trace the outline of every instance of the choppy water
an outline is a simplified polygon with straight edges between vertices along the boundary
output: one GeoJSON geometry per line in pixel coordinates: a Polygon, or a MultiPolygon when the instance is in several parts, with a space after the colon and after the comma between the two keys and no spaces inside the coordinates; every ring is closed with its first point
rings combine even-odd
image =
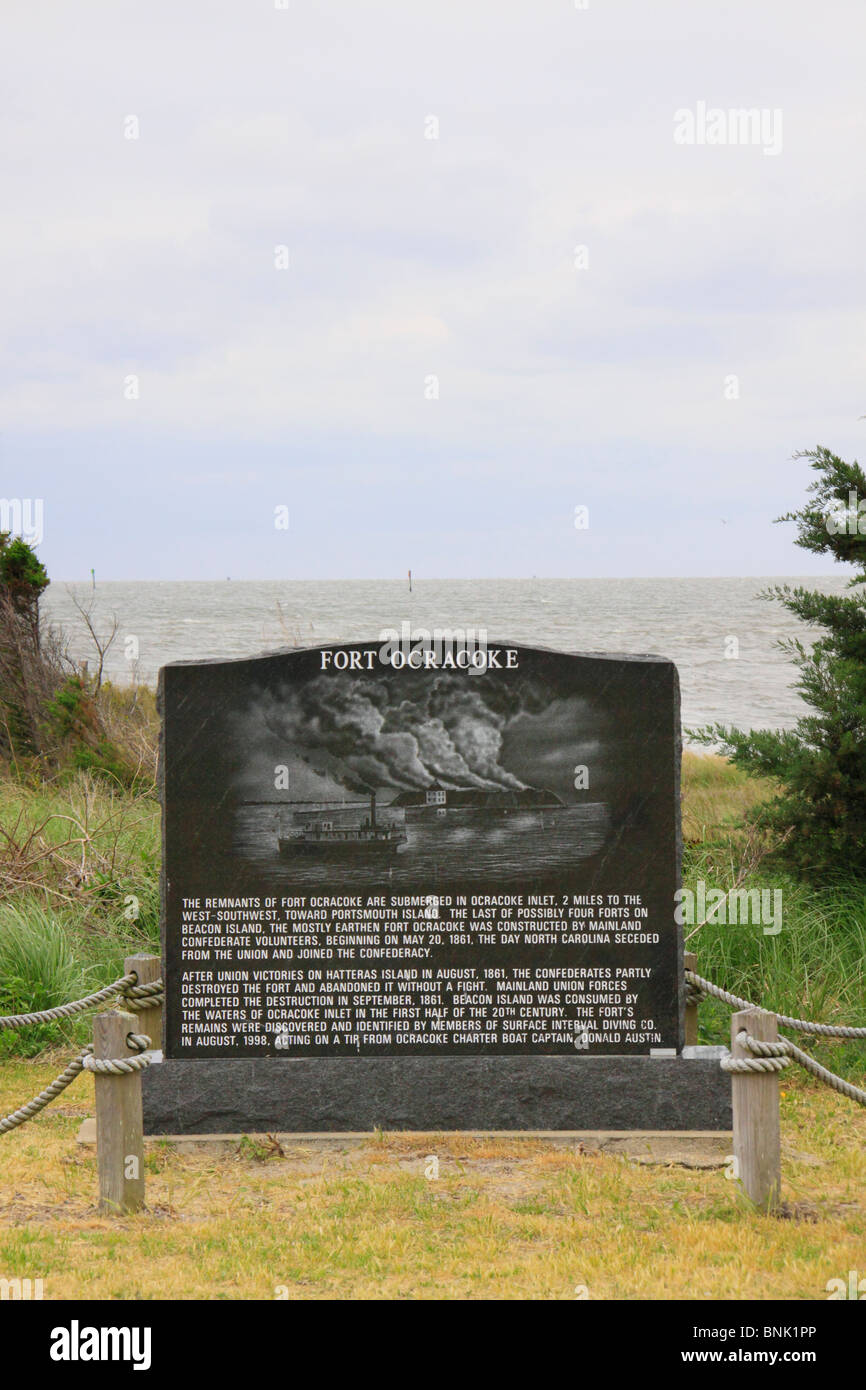
{"type": "MultiPolygon", "coordinates": [[[[790,686],[795,674],[789,659],[774,646],[782,636],[808,636],[807,630],[777,604],[758,600],[755,595],[768,584],[788,582],[839,594],[846,580],[834,576],[816,580],[735,578],[698,579],[420,580],[409,595],[405,581],[263,582],[120,582],[99,584],[93,596],[87,583],[73,587],[83,601],[94,598],[93,618],[99,631],[109,630],[116,614],[119,632],[105,663],[111,680],[154,683],[160,665],[173,660],[247,656],[287,646],[376,639],[384,627],[485,628],[490,637],[572,651],[655,653],[674,659],[681,675],[684,726],[693,726],[717,720],[743,727],[791,727],[804,707],[790,686]]],[[[65,625],[74,657],[94,659],[94,649],[64,584],[53,584],[42,601],[46,619],[65,625]]]]}

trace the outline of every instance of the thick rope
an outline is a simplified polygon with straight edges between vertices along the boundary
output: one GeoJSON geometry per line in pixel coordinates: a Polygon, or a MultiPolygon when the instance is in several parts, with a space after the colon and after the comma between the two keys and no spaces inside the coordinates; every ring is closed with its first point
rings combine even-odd
{"type": "Polygon", "coordinates": [[[128,1033],[126,1040],[128,1046],[136,1050],[141,1055],[119,1059],[102,1059],[87,1055],[83,1060],[84,1068],[92,1073],[119,1075],[128,1074],[146,1069],[153,1060],[152,1054],[147,1051],[152,1041],[147,1035],[128,1033]]]}
{"type": "MultiPolygon", "coordinates": [[[[724,990],[690,970],[685,970],[685,978],[688,986],[686,1003],[695,1005],[702,997],[712,996],[740,1009],[753,1009],[761,1007],[724,990]]],[[[866,1027],[855,1027],[835,1026],[811,1022],[779,1014],[770,1009],[763,1010],[772,1014],[781,1025],[802,1033],[828,1037],[847,1038],[866,1038],[866,1027]]]]}
{"type": "Polygon", "coordinates": [[[95,993],[76,1001],[39,1012],[9,1016],[0,1016],[0,1030],[15,1029],[74,1016],[96,1006],[117,994],[122,997],[125,1007],[133,1012],[140,1012],[164,1004],[164,992],[162,980],[143,985],[136,984],[138,976],[133,971],[95,993]]]}
{"type": "Polygon", "coordinates": [[[0,1117],[0,1135],[13,1130],[37,1114],[59,1095],[80,1073],[84,1067],[87,1058],[92,1051],[92,1044],[88,1044],[79,1056],[72,1060],[60,1075],[44,1090],[31,1101],[4,1117],[0,1117]]]}
{"type": "MultiPolygon", "coordinates": [[[[37,1114],[55,1099],[85,1069],[95,1073],[120,1075],[143,1071],[154,1059],[148,1051],[151,1039],[146,1035],[130,1033],[127,1037],[128,1046],[138,1050],[139,1056],[121,1059],[96,1059],[92,1057],[93,1045],[89,1044],[48,1087],[32,1100],[0,1120],[0,1134],[10,1132],[37,1114]]],[[[0,1031],[14,1029],[75,1016],[117,995],[125,1010],[138,1013],[164,1004],[163,980],[139,985],[137,973],[131,972],[91,995],[51,1009],[27,1014],[0,1017],[0,1031]]]]}
{"type": "MultiPolygon", "coordinates": [[[[132,973],[122,977],[98,992],[73,1002],[35,1013],[7,1016],[0,1016],[0,1030],[15,1029],[74,1016],[103,1002],[118,992],[124,993],[128,989],[132,991],[152,990],[153,986],[136,986],[137,975],[132,973]]],[[[157,982],[161,990],[161,982],[157,982]]]]}
{"type": "Polygon", "coordinates": [[[89,1071],[98,1074],[122,1075],[145,1070],[151,1063],[153,1059],[150,1053],[145,1053],[140,1055],[125,1059],[99,1059],[89,1056],[84,1059],[84,1068],[89,1071]]]}
{"type": "Polygon", "coordinates": [[[866,1091],[857,1087],[834,1074],[819,1064],[807,1053],[786,1039],[787,1051],[805,1070],[841,1094],[861,1105],[866,1106],[866,1091]]]}
{"type": "Polygon", "coordinates": [[[758,1040],[741,1029],[736,1040],[740,1045],[747,1048],[753,1055],[747,1058],[726,1057],[721,1059],[720,1066],[723,1071],[730,1073],[768,1073],[781,1071],[793,1060],[799,1063],[804,1069],[839,1093],[866,1107],[866,1092],[837,1076],[822,1066],[788,1039],[782,1038],[774,1042],[758,1040]]]}
{"type": "Polygon", "coordinates": [[[99,1074],[111,1074],[120,1075],[144,1070],[153,1060],[152,1054],[147,1051],[152,1041],[147,1035],[130,1033],[126,1036],[128,1045],[138,1051],[138,1056],[121,1059],[97,1059],[92,1056],[93,1044],[88,1044],[79,1056],[72,1060],[60,1075],[35,1098],[7,1116],[0,1118],[0,1134],[9,1132],[35,1116],[68,1087],[83,1069],[99,1074]]]}
{"type": "Polygon", "coordinates": [[[745,1058],[726,1057],[721,1059],[720,1066],[723,1071],[734,1073],[767,1073],[778,1072],[790,1065],[787,1040],[781,1039],[775,1042],[766,1042],[754,1038],[742,1029],[737,1036],[737,1042],[755,1055],[745,1058]]]}
{"type": "Polygon", "coordinates": [[[131,1012],[141,1012],[164,1004],[165,1000],[164,989],[162,979],[148,984],[143,985],[135,984],[123,987],[121,994],[124,1008],[131,1012]]]}
{"type": "Polygon", "coordinates": [[[723,1071],[730,1073],[770,1073],[779,1072],[789,1065],[790,1059],[786,1057],[770,1058],[733,1058],[729,1057],[721,1059],[720,1066],[723,1071]]]}

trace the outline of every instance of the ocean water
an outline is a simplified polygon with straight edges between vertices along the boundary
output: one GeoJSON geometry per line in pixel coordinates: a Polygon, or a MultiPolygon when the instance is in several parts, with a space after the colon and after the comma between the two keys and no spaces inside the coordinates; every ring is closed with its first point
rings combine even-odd
{"type": "Polygon", "coordinates": [[[416,580],[411,594],[403,581],[135,582],[52,584],[41,602],[46,622],[63,625],[71,655],[95,665],[96,653],[71,594],[92,605],[91,619],[100,635],[109,632],[116,617],[118,632],[105,660],[105,673],[112,681],[155,683],[159,667],[169,661],[247,656],[288,647],[377,639],[385,627],[485,629],[491,641],[504,639],[568,651],[652,653],[673,659],[680,671],[685,729],[716,721],[741,727],[790,728],[805,708],[791,685],[797,672],[776,643],[792,635],[808,641],[810,631],[775,603],[758,599],[758,592],[772,584],[800,584],[832,593],[844,592],[845,577],[821,578],[416,580]]]}

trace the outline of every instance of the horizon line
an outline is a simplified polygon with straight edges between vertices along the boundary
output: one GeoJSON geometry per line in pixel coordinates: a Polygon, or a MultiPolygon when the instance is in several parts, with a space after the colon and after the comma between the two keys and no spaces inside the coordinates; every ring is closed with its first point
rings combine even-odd
{"type": "MultiPolygon", "coordinates": [[[[837,577],[837,571],[807,574],[772,572],[717,575],[696,574],[682,575],[586,575],[582,576],[540,575],[441,576],[432,575],[419,579],[413,574],[413,586],[417,583],[443,583],[560,582],[617,582],[638,580],[671,581],[746,579],[801,579],[810,580],[837,577]]],[[[77,578],[63,578],[50,580],[48,585],[79,584],[150,584],[295,584],[389,583],[405,585],[407,580],[388,576],[373,577],[345,576],[337,578],[214,578],[178,579],[152,578],[100,579],[94,582],[90,575],[77,578]]]]}

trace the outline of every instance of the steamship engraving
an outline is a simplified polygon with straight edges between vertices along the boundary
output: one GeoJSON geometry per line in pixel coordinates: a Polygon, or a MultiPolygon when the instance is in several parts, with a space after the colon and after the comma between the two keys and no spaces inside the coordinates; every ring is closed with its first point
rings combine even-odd
{"type": "Polygon", "coordinates": [[[313,810],[304,805],[292,809],[292,828],[277,837],[280,854],[286,856],[302,855],[331,859],[365,858],[395,855],[411,842],[404,823],[415,821],[440,821],[448,817],[486,821],[528,810],[541,811],[565,806],[563,800],[550,790],[525,787],[518,790],[491,791],[474,788],[446,788],[437,781],[424,790],[405,790],[390,801],[388,809],[401,814],[401,821],[383,821],[377,815],[377,793],[371,789],[368,814],[364,819],[346,823],[346,803],[322,803],[313,810]]]}
{"type": "Polygon", "coordinates": [[[409,842],[407,832],[394,823],[380,823],[377,819],[375,789],[370,794],[369,813],[366,819],[355,825],[342,824],[333,814],[299,811],[293,813],[301,819],[300,829],[278,836],[279,854],[286,856],[303,855],[316,858],[346,860],[356,857],[367,859],[378,857],[389,858],[409,842]]]}

